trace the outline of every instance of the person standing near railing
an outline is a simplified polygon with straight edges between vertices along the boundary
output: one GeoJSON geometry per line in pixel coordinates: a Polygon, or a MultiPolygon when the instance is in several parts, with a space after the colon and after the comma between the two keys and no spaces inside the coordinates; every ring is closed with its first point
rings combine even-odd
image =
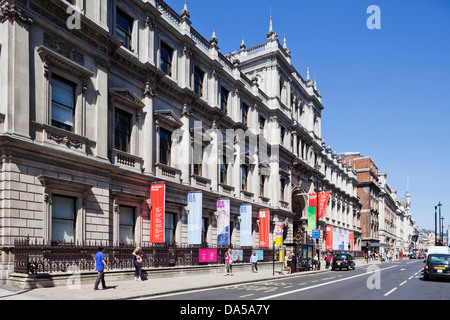
{"type": "Polygon", "coordinates": [[[142,269],[141,262],[142,264],[142,258],[141,247],[137,246],[133,252],[132,251],[133,259],[133,264],[135,268],[135,279],[133,280],[141,282],[142,281],[141,277],[142,269]]]}

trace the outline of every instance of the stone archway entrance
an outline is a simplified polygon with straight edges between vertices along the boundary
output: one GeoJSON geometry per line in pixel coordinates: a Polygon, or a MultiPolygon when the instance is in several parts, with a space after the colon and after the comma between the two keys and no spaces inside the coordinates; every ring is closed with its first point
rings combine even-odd
{"type": "Polygon", "coordinates": [[[292,190],[292,210],[295,214],[293,218],[293,243],[306,243],[308,239],[307,238],[307,203],[308,199],[307,192],[299,187],[297,187],[292,190]]]}

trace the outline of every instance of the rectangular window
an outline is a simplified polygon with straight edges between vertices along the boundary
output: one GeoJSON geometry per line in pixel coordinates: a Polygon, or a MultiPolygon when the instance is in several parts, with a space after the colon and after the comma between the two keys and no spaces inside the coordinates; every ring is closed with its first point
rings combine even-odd
{"type": "Polygon", "coordinates": [[[172,244],[175,242],[174,237],[175,233],[175,229],[174,214],[170,213],[165,213],[165,243],[168,244],[172,244]]]}
{"type": "Polygon", "coordinates": [[[203,95],[203,83],[204,73],[197,67],[195,67],[194,70],[194,92],[201,96],[203,95]]]}
{"type": "Polygon", "coordinates": [[[133,244],[134,242],[135,219],[135,208],[131,207],[124,206],[120,206],[119,213],[119,239],[120,243],[127,244],[133,244]]]}
{"type": "Polygon", "coordinates": [[[281,190],[280,191],[280,200],[284,201],[285,199],[285,192],[286,180],[284,179],[280,179],[281,190]]]}
{"type": "Polygon", "coordinates": [[[128,49],[131,50],[131,39],[133,23],[133,19],[117,7],[116,14],[116,23],[115,34],[121,41],[123,46],[128,49]]]}
{"type": "Polygon", "coordinates": [[[248,111],[249,107],[244,102],[241,107],[241,120],[243,124],[247,126],[248,124],[248,111]]]}
{"type": "Polygon", "coordinates": [[[226,162],[226,156],[223,156],[222,159],[222,161],[220,165],[220,183],[227,184],[227,175],[228,165],[226,162]]]}
{"type": "Polygon", "coordinates": [[[166,165],[170,166],[171,162],[171,132],[167,130],[161,128],[160,131],[160,163],[166,165]]]}
{"type": "Polygon", "coordinates": [[[131,128],[131,120],[132,116],[128,113],[119,109],[115,109],[115,133],[114,148],[128,153],[130,148],[131,128]]]}
{"type": "Polygon", "coordinates": [[[259,118],[259,123],[260,133],[263,133],[264,132],[265,122],[265,118],[261,116],[259,118]]]}
{"type": "Polygon", "coordinates": [[[247,191],[248,177],[248,166],[246,165],[242,165],[241,168],[241,190],[247,191]]]}
{"type": "Polygon", "coordinates": [[[221,96],[220,107],[222,111],[227,112],[228,110],[228,100],[229,92],[223,87],[221,87],[221,96]]]}
{"type": "Polygon", "coordinates": [[[52,102],[51,117],[51,124],[56,127],[64,129],[69,131],[73,131],[74,122],[75,104],[75,89],[76,85],[64,79],[60,78],[56,76],[53,76],[51,83],[52,102]]]}
{"type": "Polygon", "coordinates": [[[75,226],[75,217],[76,199],[71,197],[53,195],[52,200],[52,242],[74,242],[75,226]]]}
{"type": "Polygon", "coordinates": [[[207,232],[209,224],[209,219],[207,218],[203,218],[202,216],[202,233],[201,237],[202,241],[202,244],[206,244],[207,242],[207,232]]]}
{"type": "Polygon", "coordinates": [[[173,49],[163,42],[161,42],[160,55],[160,67],[161,71],[162,71],[169,76],[172,76],[172,65],[173,49]]]}
{"type": "Polygon", "coordinates": [[[264,175],[260,175],[260,196],[263,197],[264,197],[264,189],[266,176],[264,175]]]}

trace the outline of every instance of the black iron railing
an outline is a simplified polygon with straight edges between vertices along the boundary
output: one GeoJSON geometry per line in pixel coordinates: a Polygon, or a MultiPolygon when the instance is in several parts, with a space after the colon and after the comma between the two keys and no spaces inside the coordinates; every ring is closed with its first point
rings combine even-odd
{"type": "MultiPolygon", "coordinates": [[[[132,255],[135,245],[115,244],[103,242],[69,243],[61,243],[57,244],[34,241],[27,239],[17,239],[14,243],[14,271],[18,273],[35,274],[74,271],[92,271],[96,268],[94,258],[100,245],[105,247],[105,258],[108,265],[111,269],[124,269],[133,268],[132,255]]],[[[253,250],[263,250],[263,262],[272,262],[273,256],[273,249],[256,249],[249,247],[233,247],[181,245],[177,244],[172,245],[160,244],[140,244],[143,261],[142,268],[152,268],[178,266],[193,266],[205,264],[211,265],[218,264],[224,264],[224,254],[230,247],[234,250],[242,250],[242,261],[237,261],[233,263],[248,263],[253,250]],[[217,249],[217,262],[199,263],[199,249],[217,249]]]]}

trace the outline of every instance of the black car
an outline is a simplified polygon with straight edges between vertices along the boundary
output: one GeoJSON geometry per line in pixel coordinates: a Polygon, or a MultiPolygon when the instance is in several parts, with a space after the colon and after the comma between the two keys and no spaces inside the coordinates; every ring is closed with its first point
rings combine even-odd
{"type": "Polygon", "coordinates": [[[443,278],[450,279],[450,254],[429,254],[424,262],[425,266],[423,272],[424,276],[424,280],[428,280],[431,278],[443,278]]]}
{"type": "Polygon", "coordinates": [[[355,261],[352,255],[348,253],[340,253],[334,255],[332,264],[331,266],[332,270],[340,269],[345,268],[348,270],[352,269],[355,270],[355,261]]]}

